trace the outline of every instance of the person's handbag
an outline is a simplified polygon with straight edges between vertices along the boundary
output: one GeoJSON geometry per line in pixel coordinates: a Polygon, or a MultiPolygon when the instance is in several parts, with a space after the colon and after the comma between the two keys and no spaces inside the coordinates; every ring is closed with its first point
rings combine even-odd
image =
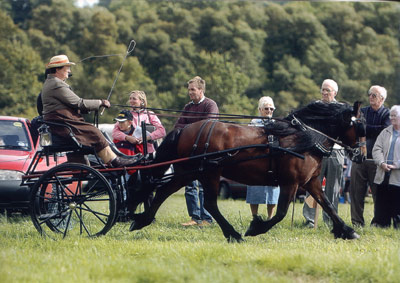
{"type": "MultiPolygon", "coordinates": [[[[145,123],[146,131],[151,133],[155,131],[156,129],[156,128],[153,124],[149,123],[145,123]]],[[[148,116],[149,122],[151,121],[150,116],[148,111],[146,111],[148,116]]]]}
{"type": "Polygon", "coordinates": [[[149,123],[145,123],[146,131],[150,133],[154,132],[156,129],[156,128],[153,124],[149,123]]]}

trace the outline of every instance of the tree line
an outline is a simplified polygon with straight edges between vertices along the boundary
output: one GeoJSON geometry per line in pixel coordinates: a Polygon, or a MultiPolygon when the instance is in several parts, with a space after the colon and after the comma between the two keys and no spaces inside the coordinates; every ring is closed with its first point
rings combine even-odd
{"type": "MultiPolygon", "coordinates": [[[[206,94],[217,102],[222,113],[257,115],[257,100],[264,95],[269,95],[274,99],[277,109],[275,115],[281,116],[320,97],[320,84],[326,78],[332,78],[339,83],[338,100],[351,103],[358,99],[368,104],[367,91],[372,84],[383,85],[388,91],[387,106],[400,103],[400,74],[400,4],[391,2],[356,2],[348,3],[338,2],[208,1],[160,1],[100,0],[97,6],[81,8],[74,5],[68,0],[7,0],[0,2],[0,107],[2,115],[16,115],[31,118],[36,116],[36,98],[41,89],[44,78],[45,65],[53,55],[67,54],[71,61],[78,63],[73,68],[73,77],[67,81],[78,95],[84,98],[106,98],[109,93],[125,55],[130,41],[134,39],[137,44],[134,50],[126,59],[111,97],[111,104],[127,105],[129,91],[136,89],[144,90],[147,94],[150,107],[174,109],[181,109],[188,101],[186,82],[197,74],[206,80],[206,94]]],[[[112,106],[99,121],[110,123],[120,108],[112,106]]],[[[163,117],[162,121],[169,130],[172,126],[176,117],[163,117]]]]}

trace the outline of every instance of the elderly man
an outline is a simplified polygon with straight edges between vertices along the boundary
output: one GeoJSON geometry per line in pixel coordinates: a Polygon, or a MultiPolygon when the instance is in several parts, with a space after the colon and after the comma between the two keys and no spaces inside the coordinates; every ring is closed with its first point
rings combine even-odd
{"type": "MultiPolygon", "coordinates": [[[[344,157],[345,155],[343,149],[339,146],[335,144],[330,156],[323,158],[321,166],[320,180],[326,179],[325,188],[325,195],[337,211],[338,209],[339,190],[343,172],[344,157]]],[[[338,84],[333,80],[327,79],[323,81],[321,88],[322,99],[318,102],[325,103],[338,103],[335,98],[338,92],[338,84]]],[[[305,202],[303,209],[303,215],[306,220],[306,225],[311,228],[314,227],[315,209],[311,207],[305,202]]],[[[331,221],[329,216],[324,211],[323,216],[324,223],[330,224],[331,221]]]]}
{"type": "MultiPolygon", "coordinates": [[[[212,117],[219,113],[219,110],[217,105],[212,99],[205,97],[205,82],[201,77],[197,76],[188,81],[188,92],[191,102],[185,105],[184,110],[189,112],[183,112],[175,125],[175,128],[184,128],[186,125],[212,117]]],[[[202,185],[197,180],[185,187],[185,195],[188,213],[192,220],[181,224],[184,226],[195,226],[193,225],[205,226],[212,223],[212,217],[204,207],[203,191],[202,185]]]]}
{"type": "MultiPolygon", "coordinates": [[[[382,130],[391,124],[390,119],[390,113],[389,109],[385,108],[383,104],[387,96],[387,92],[385,88],[378,85],[372,85],[368,92],[370,106],[364,107],[361,110],[366,120],[366,136],[367,158],[363,163],[359,164],[353,163],[351,171],[350,186],[351,214],[351,218],[353,226],[363,226],[365,225],[363,216],[365,196],[369,185],[371,189],[374,205],[376,200],[376,184],[373,183],[377,168],[372,157],[372,150],[378,136],[382,130]]],[[[374,220],[370,223],[373,224],[374,220]]]]}

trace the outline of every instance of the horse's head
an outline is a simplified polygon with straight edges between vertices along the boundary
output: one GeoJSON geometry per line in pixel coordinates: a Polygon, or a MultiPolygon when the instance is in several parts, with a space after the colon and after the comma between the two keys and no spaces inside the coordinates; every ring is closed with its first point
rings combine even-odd
{"type": "Polygon", "coordinates": [[[366,151],[367,150],[359,148],[365,144],[365,123],[360,111],[361,102],[355,102],[353,107],[343,103],[324,103],[320,101],[316,101],[311,103],[303,108],[295,111],[293,115],[298,118],[308,126],[326,135],[329,140],[333,143],[336,143],[344,147],[352,159],[358,162],[364,160],[366,151]]]}
{"type": "Polygon", "coordinates": [[[366,133],[365,119],[364,119],[360,110],[361,106],[361,102],[356,101],[352,109],[347,108],[342,112],[338,115],[339,127],[344,130],[339,131],[339,138],[343,143],[346,150],[351,159],[357,163],[361,163],[365,159],[366,151],[365,141],[366,133]]]}

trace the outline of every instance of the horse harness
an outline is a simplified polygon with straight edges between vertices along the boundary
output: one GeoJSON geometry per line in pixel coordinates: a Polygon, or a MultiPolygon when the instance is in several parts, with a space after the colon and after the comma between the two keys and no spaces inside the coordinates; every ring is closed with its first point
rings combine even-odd
{"type": "MultiPolygon", "coordinates": [[[[360,142],[359,139],[361,137],[365,137],[365,128],[363,124],[363,118],[358,118],[352,115],[350,126],[355,125],[356,136],[358,140],[354,147],[349,146],[340,141],[329,136],[307,125],[293,115],[291,115],[291,119],[290,123],[301,130],[304,131],[310,130],[323,136],[328,140],[341,146],[348,152],[349,152],[352,157],[352,159],[358,162],[360,158],[361,154],[360,147],[365,145],[367,142],[360,142]]],[[[325,156],[330,156],[334,147],[328,148],[320,142],[315,143],[315,148],[325,156]]]]}
{"type": "MultiPolygon", "coordinates": [[[[211,125],[208,130],[207,137],[204,147],[203,155],[206,154],[209,146],[212,133],[218,120],[212,119],[207,119],[201,126],[197,135],[195,142],[192,147],[192,152],[191,150],[190,156],[194,156],[197,149],[200,138],[207,125],[211,122],[211,125]]],[[[274,148],[276,152],[283,149],[280,147],[279,140],[273,135],[268,135],[268,144],[264,146],[269,147],[269,153],[254,157],[248,158],[241,160],[237,161],[237,163],[251,160],[260,159],[269,157],[275,154],[274,148]]],[[[241,148],[239,148],[233,153],[228,153],[224,156],[212,159],[202,158],[200,164],[199,171],[203,171],[206,160],[210,164],[218,166],[223,161],[238,154],[241,148]]],[[[272,170],[273,166],[272,158],[269,158],[269,169],[266,173],[271,176],[271,180],[273,180],[274,185],[277,185],[278,180],[276,170],[272,170]]],[[[271,123],[269,118],[266,122],[271,123]]]]}

